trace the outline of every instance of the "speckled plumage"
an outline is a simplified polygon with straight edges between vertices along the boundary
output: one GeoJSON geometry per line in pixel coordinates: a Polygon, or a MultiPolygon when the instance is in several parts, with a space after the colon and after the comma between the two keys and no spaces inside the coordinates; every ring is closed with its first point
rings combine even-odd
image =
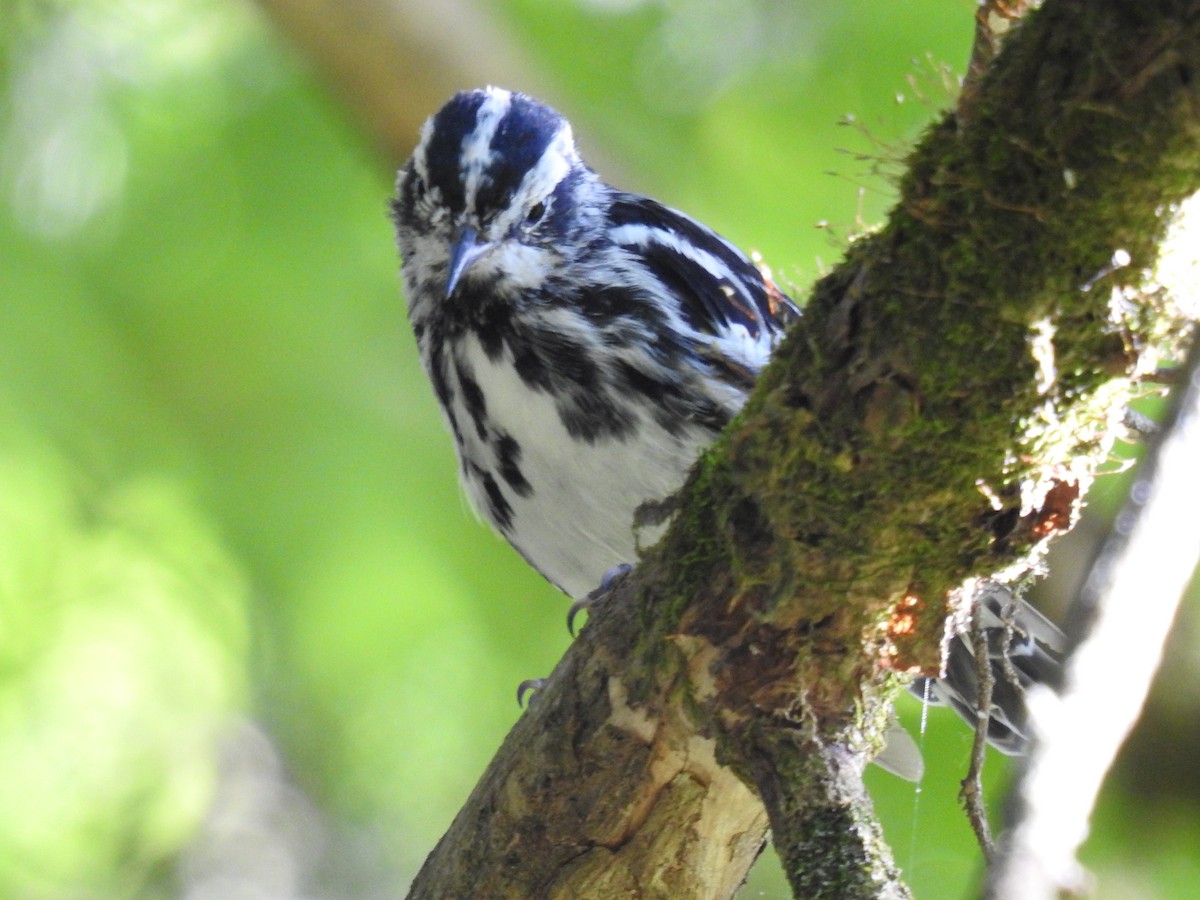
{"type": "Polygon", "coordinates": [[[695,458],[734,414],[796,309],[745,255],[706,227],[650,199],[611,188],[580,160],[566,119],[525,95],[491,88],[459,94],[426,123],[413,157],[400,172],[394,211],[410,314],[423,360],[456,442],[463,484],[476,509],[543,575],[576,600],[588,594],[612,566],[636,560],[635,511],[642,503],[664,499],[678,489],[695,458]]]}

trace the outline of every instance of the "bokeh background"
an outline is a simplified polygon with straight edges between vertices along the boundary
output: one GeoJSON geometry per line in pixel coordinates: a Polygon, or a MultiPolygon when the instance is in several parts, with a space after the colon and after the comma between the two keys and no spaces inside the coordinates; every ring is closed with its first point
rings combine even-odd
{"type": "MultiPolygon", "coordinates": [[[[612,180],[689,211],[765,257],[799,295],[857,232],[884,216],[905,143],[949,100],[970,48],[970,0],[814,0],[804,3],[626,0],[387,3],[389,28],[348,46],[312,4],[227,0],[3,0],[0,25],[0,898],[378,898],[400,896],[519,712],[513,693],[520,680],[549,672],[568,643],[564,601],[471,514],[457,486],[453,454],[407,327],[386,205],[395,168],[421,122],[451,90],[491,81],[538,94],[570,115],[585,155],[612,180]],[[387,60],[374,95],[353,89],[355,66],[378,67],[387,60]]],[[[1103,897],[1191,897],[1200,878],[1198,628],[1185,611],[1146,726],[1133,739],[1103,798],[1086,854],[1103,897]]],[[[928,775],[919,789],[875,771],[869,780],[889,836],[918,898],[970,897],[980,858],[955,798],[970,739],[952,714],[932,711],[922,737],[928,775]]],[[[743,896],[788,897],[771,853],[765,854],[743,896]]],[[[1105,479],[1093,516],[1099,528],[1122,491],[1118,476],[1105,479]]],[[[987,779],[995,797],[1005,784],[1005,760],[993,759],[987,779]]],[[[1062,556],[1064,570],[1085,552],[1086,533],[1062,556]]],[[[915,700],[901,710],[915,731],[922,715],[915,700]]]]}

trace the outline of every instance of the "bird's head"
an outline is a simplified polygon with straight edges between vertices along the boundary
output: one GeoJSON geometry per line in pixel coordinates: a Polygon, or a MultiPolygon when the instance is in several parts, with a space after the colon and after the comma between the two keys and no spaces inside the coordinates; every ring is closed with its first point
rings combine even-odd
{"type": "Polygon", "coordinates": [[[505,295],[540,286],[559,262],[563,240],[576,218],[578,191],[594,176],[579,159],[569,122],[557,112],[523,94],[492,87],[458,93],[425,123],[415,152],[399,173],[393,211],[410,294],[415,285],[449,299],[469,282],[487,285],[489,293],[505,295]]]}

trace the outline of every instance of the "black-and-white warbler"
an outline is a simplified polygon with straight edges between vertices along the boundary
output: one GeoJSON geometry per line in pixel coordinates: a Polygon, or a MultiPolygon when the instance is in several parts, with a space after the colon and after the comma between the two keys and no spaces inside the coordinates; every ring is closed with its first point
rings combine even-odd
{"type": "Polygon", "coordinates": [[[394,211],[410,315],[424,364],[456,442],[463,484],[475,507],[540,573],[574,599],[584,598],[615,565],[636,560],[634,512],[642,504],[667,498],[679,488],[691,464],[740,407],[756,375],[797,310],[738,249],[695,220],[646,198],[606,185],[578,156],[569,123],[553,110],[522,94],[491,88],[459,94],[426,123],[413,157],[400,172],[394,211]]]}
{"type": "Polygon", "coordinates": [[[579,158],[569,123],[558,113],[526,95],[490,88],[460,93],[424,124],[416,151],[399,173],[393,211],[411,320],[422,359],[455,440],[462,482],[475,507],[542,575],[577,601],[587,596],[614,567],[636,559],[635,512],[676,492],[696,458],[738,410],[785,329],[800,313],[762,268],[706,226],[651,199],[619,190],[605,183],[579,158]]]}

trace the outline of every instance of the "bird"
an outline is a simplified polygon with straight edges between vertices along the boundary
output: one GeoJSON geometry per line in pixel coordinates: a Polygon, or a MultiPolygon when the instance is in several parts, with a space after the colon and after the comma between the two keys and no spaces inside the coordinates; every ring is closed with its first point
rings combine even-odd
{"type": "MultiPolygon", "coordinates": [[[[639,512],[677,493],[696,459],[740,410],[772,352],[802,312],[761,264],[698,220],[651,198],[610,186],[581,159],[568,119],[527,94],[489,87],[459,92],[423,124],[415,151],[399,171],[391,207],[409,316],[422,362],[455,443],[461,483],[474,508],[547,580],[578,603],[654,539],[663,525],[641,522],[639,512]]],[[[939,684],[936,699],[969,701],[973,688],[939,684]]],[[[1020,712],[1001,711],[1004,723],[1018,723],[1020,712]]]]}
{"type": "Polygon", "coordinates": [[[607,185],[580,159],[568,121],[528,95],[490,88],[459,93],[425,123],[417,149],[400,172],[393,209],[409,312],[419,351],[457,448],[462,483],[475,508],[540,573],[573,599],[582,599],[616,566],[636,559],[635,510],[675,494],[696,458],[740,409],[759,371],[799,310],[752,260],[709,228],[671,207],[607,185]]]}

